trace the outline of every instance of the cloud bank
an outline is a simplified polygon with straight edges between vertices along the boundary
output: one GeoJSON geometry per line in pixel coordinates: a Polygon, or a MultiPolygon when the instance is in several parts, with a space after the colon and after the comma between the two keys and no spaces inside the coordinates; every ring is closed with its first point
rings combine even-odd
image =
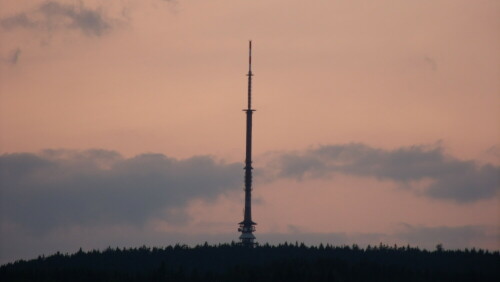
{"type": "Polygon", "coordinates": [[[56,1],[48,1],[40,4],[33,10],[16,14],[11,16],[0,19],[0,25],[7,30],[11,30],[20,28],[25,29],[51,32],[55,30],[77,30],[88,36],[101,36],[111,29],[112,25],[112,20],[107,17],[101,9],[93,9],[83,6],[82,1],[77,4],[70,4],[60,3],[56,1]]]}
{"type": "MultiPolygon", "coordinates": [[[[180,213],[168,214],[185,207],[191,199],[212,199],[224,192],[242,188],[242,163],[225,163],[208,156],[198,156],[180,160],[160,154],[144,154],[129,158],[125,158],[115,151],[99,150],[76,151],[64,150],[45,150],[38,154],[28,153],[3,154],[0,158],[0,217],[2,221],[22,226],[34,232],[43,232],[63,226],[79,225],[126,224],[140,226],[155,218],[160,218],[175,223],[186,221],[180,213]]],[[[277,153],[269,163],[258,169],[264,173],[255,175],[272,175],[271,181],[283,178],[305,179],[330,177],[338,173],[394,181],[403,187],[430,198],[466,203],[495,197],[500,189],[499,184],[500,168],[489,164],[479,165],[471,161],[461,161],[445,155],[440,147],[413,146],[389,150],[378,149],[362,144],[345,144],[325,146],[300,152],[277,153]],[[424,189],[413,188],[423,181],[424,189]]]]}
{"type": "Polygon", "coordinates": [[[352,143],[351,144],[329,145],[300,152],[291,152],[278,155],[273,165],[278,177],[293,178],[300,180],[306,178],[326,178],[338,173],[364,177],[374,177],[381,180],[391,180],[402,184],[401,186],[435,199],[452,200],[461,203],[477,201],[494,197],[500,189],[500,167],[489,164],[480,165],[472,161],[464,161],[445,155],[441,147],[418,146],[406,147],[390,150],[374,148],[364,144],[352,143]],[[419,182],[426,182],[423,192],[415,188],[419,182]]]}
{"type": "Polygon", "coordinates": [[[183,160],[179,160],[159,154],[144,154],[131,158],[123,158],[118,152],[101,150],[90,150],[81,152],[62,150],[48,150],[39,154],[23,153],[4,155],[0,157],[1,215],[2,223],[11,223],[22,226],[34,232],[44,232],[63,226],[79,225],[128,224],[140,226],[153,217],[168,218],[168,209],[185,206],[188,200],[196,198],[212,199],[224,191],[241,188],[241,164],[229,164],[218,162],[207,156],[198,156],[183,160]]]}

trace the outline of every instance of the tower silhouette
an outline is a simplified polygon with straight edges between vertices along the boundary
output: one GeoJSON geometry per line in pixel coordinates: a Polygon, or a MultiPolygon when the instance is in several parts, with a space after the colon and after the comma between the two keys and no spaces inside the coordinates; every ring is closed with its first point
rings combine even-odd
{"type": "Polygon", "coordinates": [[[251,108],[252,74],[251,66],[252,60],[252,41],[249,41],[249,70],[247,75],[248,77],[248,102],[247,109],[243,109],[246,113],[246,154],[244,171],[245,169],[245,196],[244,217],[243,221],[239,223],[238,231],[242,234],[239,236],[240,242],[243,246],[253,247],[255,244],[254,240],[257,238],[253,235],[256,223],[252,221],[251,206],[252,176],[252,115],[255,110],[251,108]]]}

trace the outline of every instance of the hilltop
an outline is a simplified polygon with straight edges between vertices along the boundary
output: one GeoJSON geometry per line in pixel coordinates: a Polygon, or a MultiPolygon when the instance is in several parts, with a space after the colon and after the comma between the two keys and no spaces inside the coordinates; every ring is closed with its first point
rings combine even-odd
{"type": "Polygon", "coordinates": [[[382,245],[361,248],[356,245],[350,246],[307,246],[297,243],[292,244],[286,243],[274,246],[268,244],[251,248],[246,248],[233,243],[212,246],[207,244],[191,247],[180,245],[157,248],[142,247],[125,249],[111,248],[102,251],[96,250],[85,252],[81,250],[73,254],[64,254],[58,253],[26,261],[22,260],[0,266],[0,281],[7,281],[500,281],[500,255],[498,251],[493,252],[481,250],[445,250],[438,246],[435,251],[430,251],[408,246],[403,247],[382,245]]]}

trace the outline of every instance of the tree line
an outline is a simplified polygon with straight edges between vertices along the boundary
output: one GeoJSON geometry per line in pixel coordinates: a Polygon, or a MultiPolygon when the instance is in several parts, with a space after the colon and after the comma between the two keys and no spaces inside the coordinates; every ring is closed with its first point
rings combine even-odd
{"type": "Polygon", "coordinates": [[[330,245],[308,246],[299,242],[274,245],[265,244],[250,248],[234,243],[213,245],[205,244],[192,247],[180,244],[165,247],[109,248],[104,250],[78,251],[72,254],[63,254],[58,252],[49,256],[43,256],[30,260],[21,260],[0,266],[0,281],[7,281],[293,281],[500,281],[500,252],[479,249],[445,250],[440,244],[432,251],[409,246],[390,246],[382,244],[361,248],[356,245],[334,246],[330,245]]]}

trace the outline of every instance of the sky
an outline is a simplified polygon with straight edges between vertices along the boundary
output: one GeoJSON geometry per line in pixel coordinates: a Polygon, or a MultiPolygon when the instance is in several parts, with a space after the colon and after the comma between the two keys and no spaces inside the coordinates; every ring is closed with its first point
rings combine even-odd
{"type": "Polygon", "coordinates": [[[438,243],[446,249],[473,248],[500,250],[500,2],[481,0],[364,1],[230,0],[11,1],[0,0],[0,264],[55,253],[116,247],[157,246],[238,241],[237,224],[243,217],[243,165],[245,149],[245,118],[248,60],[248,40],[253,40],[254,171],[253,212],[258,243],[303,242],[307,244],[410,245],[433,250],[438,243]]]}

